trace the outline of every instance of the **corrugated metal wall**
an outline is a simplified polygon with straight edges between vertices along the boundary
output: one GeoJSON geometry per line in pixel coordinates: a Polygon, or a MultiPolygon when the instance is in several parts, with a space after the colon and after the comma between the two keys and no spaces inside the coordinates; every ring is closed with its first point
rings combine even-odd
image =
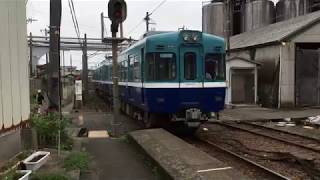
{"type": "Polygon", "coordinates": [[[26,9],[25,0],[0,0],[0,77],[0,131],[4,129],[9,128],[15,125],[19,125],[23,121],[29,119],[30,109],[29,88],[28,67],[27,44],[26,9]]]}

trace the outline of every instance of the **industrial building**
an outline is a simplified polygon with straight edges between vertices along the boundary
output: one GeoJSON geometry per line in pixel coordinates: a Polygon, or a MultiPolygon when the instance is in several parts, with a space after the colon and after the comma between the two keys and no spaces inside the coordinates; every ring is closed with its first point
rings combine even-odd
{"type": "MultiPolygon", "coordinates": [[[[257,88],[258,93],[258,103],[270,107],[293,107],[316,106],[320,106],[320,70],[319,72],[320,62],[319,52],[320,44],[320,12],[316,12],[306,15],[297,17],[289,20],[276,23],[271,25],[234,36],[230,38],[230,56],[226,59],[245,59],[262,65],[258,69],[258,81],[256,87],[248,85],[241,90],[238,90],[237,94],[248,94],[253,88],[257,88]]],[[[242,82],[247,83],[253,80],[247,75],[252,70],[249,70],[238,73],[238,78],[246,79],[242,82]]],[[[231,92],[235,90],[232,86],[229,86],[231,92]]],[[[229,102],[232,103],[232,95],[229,102]]],[[[231,75],[231,82],[234,77],[231,75]]],[[[243,103],[247,103],[244,99],[243,103]]]]}
{"type": "Polygon", "coordinates": [[[27,42],[26,9],[25,0],[11,0],[9,1],[0,1],[0,21],[2,25],[0,27],[0,148],[0,166],[7,159],[20,152],[21,148],[21,127],[24,121],[29,120],[30,110],[28,65],[27,42]]]}
{"type": "Polygon", "coordinates": [[[320,0],[280,0],[276,5],[270,0],[230,0],[230,14],[228,19],[227,13],[226,0],[213,0],[209,3],[204,5],[202,10],[203,14],[203,32],[214,34],[220,36],[226,36],[228,31],[230,32],[230,35],[235,35],[272,24],[278,22],[290,19],[299,16],[314,12],[320,10],[320,0]],[[230,23],[226,24],[229,18],[230,23]]]}
{"type": "Polygon", "coordinates": [[[320,106],[320,74],[319,69],[320,65],[319,61],[320,35],[320,27],[319,23],[320,19],[320,0],[281,0],[275,5],[271,0],[235,0],[231,2],[230,27],[226,25],[227,18],[225,1],[221,0],[212,2],[203,6],[203,31],[209,33],[226,37],[228,29],[230,30],[230,53],[226,61],[228,87],[226,100],[226,104],[260,104],[266,107],[293,107],[316,106],[320,106]]]}

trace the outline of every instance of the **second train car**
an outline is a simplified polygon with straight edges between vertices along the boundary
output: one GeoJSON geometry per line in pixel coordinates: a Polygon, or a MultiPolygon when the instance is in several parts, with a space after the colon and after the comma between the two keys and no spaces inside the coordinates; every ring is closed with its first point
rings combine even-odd
{"type": "MultiPolygon", "coordinates": [[[[128,48],[124,51],[120,53],[118,60],[119,75],[119,86],[121,107],[122,111],[144,122],[147,127],[151,127],[164,121],[167,121],[182,124],[191,129],[195,129],[199,127],[201,123],[210,119],[213,115],[217,116],[219,112],[224,109],[226,83],[225,76],[225,42],[222,38],[212,35],[203,33],[198,31],[183,30],[176,32],[166,32],[152,35],[148,35],[128,48]]],[[[94,71],[94,80],[96,86],[96,90],[110,99],[112,98],[112,64],[105,64],[94,71]]]]}

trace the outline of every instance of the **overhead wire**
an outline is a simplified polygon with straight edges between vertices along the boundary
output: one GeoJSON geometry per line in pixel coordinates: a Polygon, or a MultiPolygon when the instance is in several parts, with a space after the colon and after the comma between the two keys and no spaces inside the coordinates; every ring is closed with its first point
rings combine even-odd
{"type": "Polygon", "coordinates": [[[75,19],[76,25],[79,33],[79,37],[81,35],[79,26],[76,14],[74,7],[74,5],[73,0],[70,0],[71,2],[72,7],[75,19]]]}
{"type": "MultiPolygon", "coordinates": [[[[141,21],[128,32],[129,35],[133,32],[144,22],[144,17],[141,21]]],[[[151,15],[163,5],[167,0],[163,0],[160,4],[159,2],[159,5],[154,8],[149,15],[150,16],[151,15]]]]}
{"type": "Polygon", "coordinates": [[[129,35],[137,29],[144,21],[143,18],[141,21],[128,32],[129,35]]]}
{"type": "Polygon", "coordinates": [[[167,0],[163,0],[156,8],[155,7],[153,11],[150,11],[152,12],[148,15],[150,16],[164,4],[167,0]]]}
{"type": "Polygon", "coordinates": [[[69,7],[73,23],[75,30],[75,32],[77,36],[78,40],[80,44],[81,47],[82,45],[81,39],[80,34],[81,36],[80,31],[77,19],[74,8],[73,0],[68,0],[69,7]]]}

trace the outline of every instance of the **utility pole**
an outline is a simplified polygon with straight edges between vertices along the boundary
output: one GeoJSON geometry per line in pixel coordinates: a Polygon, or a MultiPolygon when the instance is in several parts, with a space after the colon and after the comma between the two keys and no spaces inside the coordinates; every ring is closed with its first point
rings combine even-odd
{"type": "Polygon", "coordinates": [[[123,23],[120,23],[120,38],[123,38],[123,23]]]}
{"type": "MultiPolygon", "coordinates": [[[[45,54],[46,60],[46,77],[48,81],[49,78],[49,58],[48,53],[45,54]]],[[[45,40],[48,40],[49,29],[45,28],[45,29],[39,31],[46,33],[45,34],[45,40]]],[[[47,85],[46,90],[47,88],[47,93],[49,88],[48,87],[48,83],[45,85],[47,85]]]]}
{"type": "Polygon", "coordinates": [[[82,75],[83,91],[83,101],[84,105],[86,103],[86,99],[88,96],[88,63],[87,58],[88,60],[87,53],[87,36],[85,33],[84,35],[83,47],[82,51],[83,49],[82,62],[82,75]]]}
{"type": "Polygon", "coordinates": [[[70,71],[71,75],[73,74],[73,70],[72,59],[72,54],[70,54],[70,60],[71,72],[70,71]]]}
{"type": "Polygon", "coordinates": [[[226,6],[225,4],[226,10],[226,30],[227,46],[227,54],[229,57],[230,53],[230,43],[231,29],[230,25],[231,25],[230,21],[231,17],[230,19],[231,13],[231,7],[230,0],[226,0],[226,6]]]}
{"type": "Polygon", "coordinates": [[[101,38],[103,41],[104,37],[104,13],[103,12],[100,14],[101,18],[100,16],[101,20],[101,38]]]}
{"type": "Polygon", "coordinates": [[[49,107],[56,110],[57,112],[59,109],[59,81],[60,59],[60,36],[61,14],[61,0],[50,0],[50,45],[49,60],[50,58],[49,67],[49,79],[48,77],[49,88],[48,92],[50,103],[49,107]]]}
{"type": "Polygon", "coordinates": [[[146,22],[146,32],[149,32],[150,19],[150,15],[149,12],[146,12],[146,17],[144,19],[146,22]]]}
{"type": "Polygon", "coordinates": [[[30,31],[30,42],[29,49],[30,47],[29,52],[30,57],[29,64],[29,72],[30,70],[29,74],[31,78],[33,74],[33,71],[32,73],[33,70],[33,65],[32,58],[33,54],[32,47],[33,43],[32,45],[33,41],[32,43],[33,39],[32,38],[32,34],[30,31]]]}
{"type": "MultiPolygon", "coordinates": [[[[50,59],[49,66],[49,72],[48,84],[49,88],[48,90],[49,104],[49,108],[50,110],[54,110],[59,112],[59,127],[62,120],[61,103],[61,84],[60,61],[60,37],[61,15],[61,0],[50,0],[50,50],[49,55],[50,59]]],[[[61,133],[59,129],[58,131],[58,155],[60,155],[61,147],[61,133]]]]}

